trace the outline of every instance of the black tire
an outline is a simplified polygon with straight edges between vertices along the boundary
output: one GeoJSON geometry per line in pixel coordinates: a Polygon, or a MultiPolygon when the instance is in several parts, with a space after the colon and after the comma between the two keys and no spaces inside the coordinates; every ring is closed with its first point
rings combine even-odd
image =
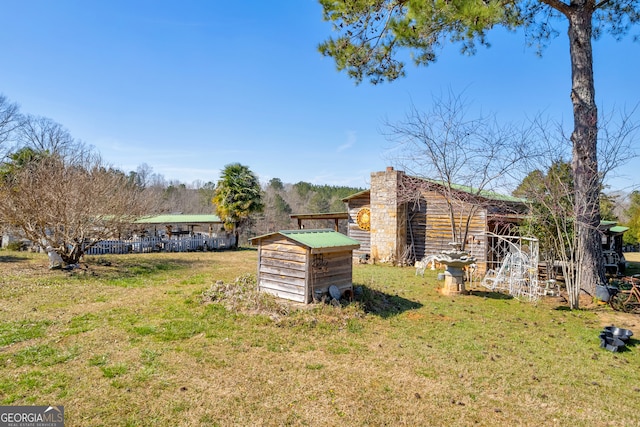
{"type": "Polygon", "coordinates": [[[619,293],[610,297],[609,303],[612,308],[617,311],[628,312],[631,307],[627,303],[626,305],[626,301],[629,297],[629,294],[625,293],[619,293]]]}

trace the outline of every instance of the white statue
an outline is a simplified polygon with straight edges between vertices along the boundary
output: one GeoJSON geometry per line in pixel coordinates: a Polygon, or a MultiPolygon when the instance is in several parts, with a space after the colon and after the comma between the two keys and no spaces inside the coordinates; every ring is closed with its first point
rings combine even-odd
{"type": "Polygon", "coordinates": [[[50,269],[62,268],[63,265],[63,261],[61,257],[51,246],[47,246],[46,249],[50,263],[49,266],[50,269]]]}

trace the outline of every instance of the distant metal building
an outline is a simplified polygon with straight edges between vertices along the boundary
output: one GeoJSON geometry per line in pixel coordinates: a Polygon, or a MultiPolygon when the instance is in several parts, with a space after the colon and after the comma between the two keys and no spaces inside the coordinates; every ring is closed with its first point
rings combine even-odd
{"type": "Polygon", "coordinates": [[[223,223],[217,215],[207,214],[164,214],[162,215],[150,216],[141,218],[135,221],[134,224],[143,227],[153,227],[153,235],[167,235],[168,237],[184,235],[192,235],[197,231],[207,234],[211,237],[222,230],[223,223]]]}

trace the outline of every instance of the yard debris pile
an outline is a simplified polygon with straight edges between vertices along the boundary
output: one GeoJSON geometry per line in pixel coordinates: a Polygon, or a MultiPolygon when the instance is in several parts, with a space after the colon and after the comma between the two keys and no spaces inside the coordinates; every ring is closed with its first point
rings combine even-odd
{"type": "Polygon", "coordinates": [[[256,277],[251,274],[245,274],[236,278],[233,283],[225,283],[221,280],[216,281],[209,289],[203,292],[202,298],[203,302],[215,302],[222,303],[228,310],[246,312],[256,314],[265,314],[270,316],[275,319],[279,317],[288,315],[290,310],[287,305],[279,303],[273,296],[258,291],[257,286],[256,277]]]}
{"type": "Polygon", "coordinates": [[[252,315],[267,315],[279,326],[294,326],[303,324],[313,326],[321,322],[337,325],[339,327],[345,327],[350,319],[365,317],[365,311],[360,303],[352,303],[345,306],[340,304],[336,306],[329,304],[303,304],[277,298],[270,294],[258,291],[256,277],[250,273],[238,277],[231,283],[225,283],[219,280],[202,293],[202,303],[221,303],[227,310],[252,315]]]}

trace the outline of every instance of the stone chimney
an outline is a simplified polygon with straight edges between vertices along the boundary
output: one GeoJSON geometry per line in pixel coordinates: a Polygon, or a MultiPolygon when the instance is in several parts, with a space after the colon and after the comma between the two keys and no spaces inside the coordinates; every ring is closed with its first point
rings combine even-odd
{"type": "Polygon", "coordinates": [[[405,204],[398,201],[399,185],[404,174],[404,171],[397,171],[389,165],[384,172],[372,172],[371,177],[370,199],[371,207],[370,231],[371,245],[371,257],[374,262],[395,263],[401,261],[406,244],[406,212],[405,204]]]}

